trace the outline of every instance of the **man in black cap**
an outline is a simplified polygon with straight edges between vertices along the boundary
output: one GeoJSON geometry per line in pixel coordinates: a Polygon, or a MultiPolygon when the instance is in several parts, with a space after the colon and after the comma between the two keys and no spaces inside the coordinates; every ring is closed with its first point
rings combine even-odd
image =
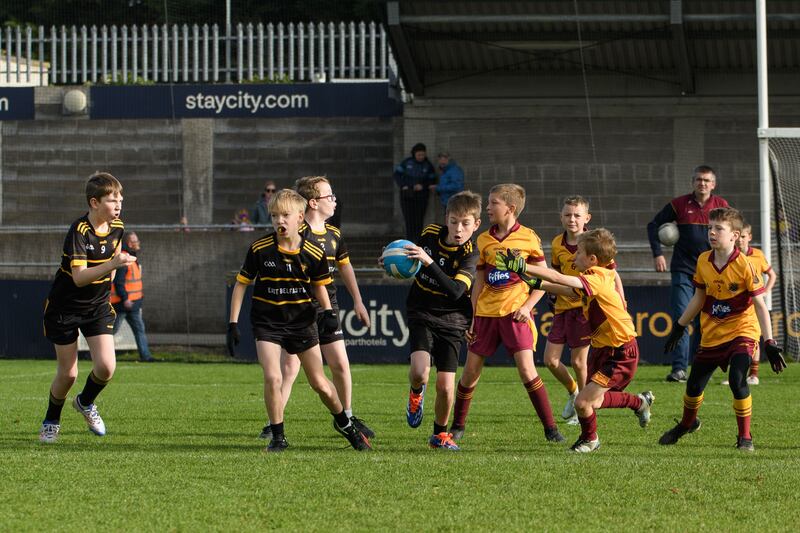
{"type": "Polygon", "coordinates": [[[426,146],[420,142],[412,147],[411,155],[395,167],[393,176],[395,181],[400,189],[400,200],[402,212],[405,220],[406,238],[414,243],[420,235],[423,227],[423,221],[428,201],[430,188],[435,186],[436,177],[434,167],[426,157],[426,146]]]}

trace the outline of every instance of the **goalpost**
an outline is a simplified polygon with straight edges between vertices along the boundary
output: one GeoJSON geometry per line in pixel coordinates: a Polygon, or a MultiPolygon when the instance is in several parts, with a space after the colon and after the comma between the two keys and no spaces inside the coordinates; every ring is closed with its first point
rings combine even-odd
{"type": "Polygon", "coordinates": [[[766,0],[756,0],[758,115],[760,207],[761,241],[763,252],[777,270],[779,277],[772,295],[767,295],[767,301],[773,311],[773,335],[783,345],[786,358],[800,360],[800,284],[796,274],[800,264],[800,128],[769,128],[769,119],[766,0]]]}

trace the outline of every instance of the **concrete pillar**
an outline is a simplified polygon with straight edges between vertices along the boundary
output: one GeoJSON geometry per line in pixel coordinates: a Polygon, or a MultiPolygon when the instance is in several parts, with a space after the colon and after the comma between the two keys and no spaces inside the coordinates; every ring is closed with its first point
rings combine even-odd
{"type": "Polygon", "coordinates": [[[691,192],[692,169],[698,165],[706,163],[705,156],[704,136],[705,132],[705,119],[692,117],[682,118],[675,117],[673,131],[673,167],[674,171],[673,190],[673,196],[683,195],[691,192]]]}
{"type": "Polygon", "coordinates": [[[190,224],[212,224],[213,217],[213,119],[182,119],[181,123],[182,127],[183,177],[182,181],[183,193],[183,212],[190,224]]]}

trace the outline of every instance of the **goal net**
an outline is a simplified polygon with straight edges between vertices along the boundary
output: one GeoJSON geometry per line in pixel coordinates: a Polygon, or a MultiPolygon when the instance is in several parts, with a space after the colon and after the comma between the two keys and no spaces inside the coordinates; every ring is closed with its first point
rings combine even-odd
{"type": "Polygon", "coordinates": [[[773,267],[778,271],[778,281],[773,290],[772,296],[773,334],[785,347],[785,356],[800,361],[800,128],[771,131],[768,139],[773,192],[773,206],[771,235],[774,248],[773,259],[773,267]]]}

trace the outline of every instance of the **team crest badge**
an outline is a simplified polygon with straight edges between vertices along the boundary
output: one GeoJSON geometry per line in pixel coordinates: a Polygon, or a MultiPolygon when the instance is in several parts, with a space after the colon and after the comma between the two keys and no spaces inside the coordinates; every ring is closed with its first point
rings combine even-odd
{"type": "Polygon", "coordinates": [[[737,283],[733,282],[734,283],[730,283],[728,288],[730,292],[735,292],[737,291],[739,287],[737,283]]]}

